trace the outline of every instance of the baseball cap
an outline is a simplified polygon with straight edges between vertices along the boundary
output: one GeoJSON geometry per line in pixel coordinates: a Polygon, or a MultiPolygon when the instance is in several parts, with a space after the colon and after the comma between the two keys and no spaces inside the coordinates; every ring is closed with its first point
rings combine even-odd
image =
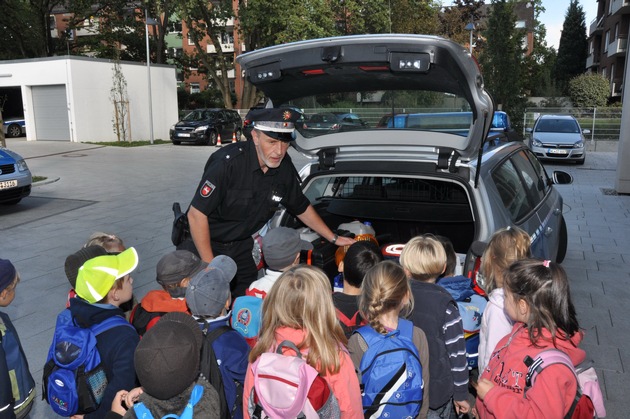
{"type": "Polygon", "coordinates": [[[193,315],[216,317],[221,313],[230,294],[230,283],[237,271],[237,265],[230,257],[223,255],[218,255],[209,264],[195,275],[190,281],[185,296],[187,304],[193,315]]]}
{"type": "Polygon", "coordinates": [[[6,288],[12,284],[16,277],[17,273],[16,269],[10,261],[6,259],[0,259],[0,293],[6,288]]]}
{"type": "Polygon", "coordinates": [[[82,248],[78,251],[68,256],[65,261],[64,267],[67,278],[73,288],[75,289],[78,272],[80,268],[86,261],[99,256],[107,255],[108,253],[104,248],[98,245],[93,245],[82,248]]]}
{"type": "Polygon", "coordinates": [[[295,122],[299,119],[300,115],[296,110],[289,108],[265,108],[261,109],[251,109],[245,118],[252,122],[253,128],[263,132],[270,137],[281,141],[288,142],[294,140],[295,122]]]}
{"type": "Polygon", "coordinates": [[[262,248],[264,260],[272,270],[281,270],[291,265],[294,261],[298,252],[302,250],[310,250],[314,248],[311,243],[301,239],[298,231],[287,227],[277,227],[268,231],[262,239],[262,248]]]}
{"type": "Polygon", "coordinates": [[[94,303],[103,299],[111,289],[115,281],[132,272],[137,267],[138,261],[138,256],[135,248],[131,247],[116,255],[106,255],[93,258],[85,262],[78,272],[75,289],[78,296],[91,303],[94,303]]]}
{"type": "Polygon", "coordinates": [[[163,286],[179,284],[183,278],[191,278],[208,265],[191,252],[186,250],[177,250],[164,255],[158,262],[156,268],[156,279],[159,284],[163,286]]]}

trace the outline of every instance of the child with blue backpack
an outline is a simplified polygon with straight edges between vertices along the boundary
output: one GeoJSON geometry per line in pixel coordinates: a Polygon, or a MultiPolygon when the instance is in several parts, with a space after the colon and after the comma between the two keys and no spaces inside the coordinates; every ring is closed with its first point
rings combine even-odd
{"type": "Polygon", "coordinates": [[[359,328],[350,338],[348,347],[364,391],[363,402],[365,417],[409,417],[426,418],[429,407],[429,356],[427,339],[423,331],[404,318],[413,309],[413,298],[407,277],[401,266],[392,261],[384,261],[371,268],[364,277],[359,298],[359,307],[368,325],[359,328]],[[382,362],[389,371],[381,375],[376,372],[382,362]],[[401,373],[401,378],[397,380],[392,378],[401,373]],[[384,397],[376,396],[385,393],[384,397]]]}
{"type": "MultiPolygon", "coordinates": [[[[16,330],[7,314],[0,312],[0,419],[6,419],[23,418],[27,416],[32,407],[36,392],[35,387],[35,382],[29,370],[29,366],[16,330]]],[[[13,264],[8,260],[0,258],[0,307],[8,307],[14,299],[20,278],[13,264]]]]}

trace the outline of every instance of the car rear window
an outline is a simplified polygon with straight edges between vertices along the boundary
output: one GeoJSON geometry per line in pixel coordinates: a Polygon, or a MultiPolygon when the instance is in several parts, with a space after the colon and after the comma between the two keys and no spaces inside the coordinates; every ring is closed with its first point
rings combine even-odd
{"type": "Polygon", "coordinates": [[[575,120],[565,119],[541,119],[536,126],[535,132],[542,132],[565,133],[579,133],[579,126],[575,120]]]}

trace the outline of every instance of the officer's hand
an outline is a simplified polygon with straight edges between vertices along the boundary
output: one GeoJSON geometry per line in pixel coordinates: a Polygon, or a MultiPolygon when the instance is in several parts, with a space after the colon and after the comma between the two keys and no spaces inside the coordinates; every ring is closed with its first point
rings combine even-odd
{"type": "Polygon", "coordinates": [[[336,245],[341,247],[343,246],[347,246],[351,245],[356,242],[354,239],[348,237],[340,236],[339,236],[335,243],[336,245]]]}

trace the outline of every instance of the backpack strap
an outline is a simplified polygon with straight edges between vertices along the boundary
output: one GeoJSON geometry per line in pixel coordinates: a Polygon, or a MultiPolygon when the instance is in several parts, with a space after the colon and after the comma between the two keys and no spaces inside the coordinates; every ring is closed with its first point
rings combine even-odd
{"type": "Polygon", "coordinates": [[[172,418],[175,419],[193,419],[193,409],[196,404],[200,401],[204,393],[204,389],[202,385],[196,384],[193,388],[190,398],[182,414],[178,416],[174,414],[169,414],[162,417],[162,419],[172,418]]]}
{"type": "Polygon", "coordinates": [[[555,364],[561,364],[566,366],[573,374],[575,378],[577,386],[576,394],[569,410],[564,419],[570,419],[578,404],[580,399],[583,395],[575,369],[572,362],[567,354],[562,351],[555,349],[549,349],[540,352],[536,358],[537,359],[532,359],[528,354],[523,361],[528,368],[528,371],[526,375],[526,385],[524,395],[534,384],[538,375],[543,371],[545,367],[555,364]]]}
{"type": "Polygon", "coordinates": [[[208,322],[203,326],[206,333],[201,351],[201,367],[204,375],[208,375],[206,378],[215,389],[219,396],[220,411],[221,415],[225,415],[236,410],[238,405],[242,399],[237,396],[234,406],[228,407],[224,388],[223,379],[215,352],[212,344],[221,336],[232,329],[228,326],[221,326],[209,331],[207,330],[208,322]]]}
{"type": "Polygon", "coordinates": [[[118,326],[126,326],[130,327],[135,330],[135,329],[124,317],[117,315],[108,318],[100,322],[89,327],[89,329],[95,334],[93,335],[98,335],[108,330],[118,326]]]}
{"type": "Polygon", "coordinates": [[[284,340],[279,344],[278,345],[275,352],[278,354],[283,355],[283,348],[288,348],[293,350],[296,354],[295,356],[301,359],[302,355],[296,344],[288,340],[284,340]]]}

